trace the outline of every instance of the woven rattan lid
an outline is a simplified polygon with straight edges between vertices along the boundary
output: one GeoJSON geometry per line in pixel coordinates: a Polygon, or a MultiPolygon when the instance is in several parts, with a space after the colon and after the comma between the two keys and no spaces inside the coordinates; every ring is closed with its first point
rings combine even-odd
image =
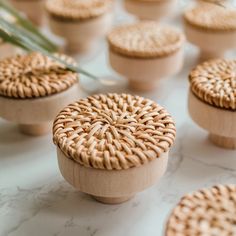
{"type": "Polygon", "coordinates": [[[236,30],[236,10],[232,8],[219,6],[215,4],[209,4],[211,3],[207,4],[201,5],[190,10],[187,10],[184,15],[185,21],[187,23],[193,26],[203,30],[214,31],[232,31],[236,30]]]}
{"type": "Polygon", "coordinates": [[[78,76],[76,73],[69,71],[59,64],[53,61],[47,57],[42,55],[38,53],[32,53],[25,55],[19,55],[1,60],[0,63],[0,95],[12,98],[19,98],[23,99],[28,98],[34,98],[43,97],[61,92],[72,86],[77,82],[78,76]]]}
{"type": "Polygon", "coordinates": [[[111,50],[117,53],[131,57],[144,58],[152,58],[166,56],[175,52],[180,49],[183,44],[184,40],[184,35],[176,29],[169,26],[161,26],[157,23],[153,22],[142,22],[138,23],[119,26],[115,28],[110,32],[108,36],[108,40],[111,50]]]}
{"type": "Polygon", "coordinates": [[[117,170],[130,168],[139,166],[160,157],[162,153],[167,152],[174,142],[176,132],[174,123],[171,117],[164,108],[152,101],[138,96],[134,96],[126,94],[111,94],[105,95],[99,94],[78,101],[68,106],[55,118],[53,131],[54,137],[54,142],[67,157],[71,158],[78,163],[86,167],[91,167],[99,169],[117,170]]]}
{"type": "Polygon", "coordinates": [[[216,59],[218,60],[213,60],[205,62],[199,65],[194,69],[192,71],[189,76],[190,84],[192,92],[201,100],[211,105],[221,108],[236,110],[236,60],[216,59]]]}
{"type": "Polygon", "coordinates": [[[112,5],[112,0],[60,0],[48,0],[46,3],[46,8],[50,15],[59,19],[68,20],[84,20],[100,16],[107,12],[111,9],[112,5]]]}
{"type": "Polygon", "coordinates": [[[208,189],[204,189],[184,196],[177,206],[173,211],[168,221],[166,231],[166,236],[231,236],[236,235],[236,185],[220,185],[208,189]]]}

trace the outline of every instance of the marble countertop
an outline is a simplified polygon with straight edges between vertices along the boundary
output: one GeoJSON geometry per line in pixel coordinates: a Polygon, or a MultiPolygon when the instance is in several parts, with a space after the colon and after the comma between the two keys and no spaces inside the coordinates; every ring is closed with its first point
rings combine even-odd
{"type": "MultiPolygon", "coordinates": [[[[163,235],[164,225],[171,210],[179,200],[184,193],[217,184],[236,183],[236,151],[225,150],[215,146],[208,141],[206,132],[195,125],[188,116],[187,105],[188,83],[187,77],[189,70],[196,64],[197,50],[187,44],[185,66],[181,73],[176,76],[162,80],[156,90],[152,92],[139,94],[154,100],[168,109],[175,119],[177,127],[177,140],[170,153],[168,170],[162,180],[151,188],[139,194],[132,200],[123,204],[110,206],[96,202],[88,196],[77,191],[62,178],[58,168],[55,148],[53,144],[51,135],[35,138],[29,137],[19,133],[15,124],[0,120],[0,236],[25,236],[29,235],[40,236],[132,236],[159,236],[163,235]]],[[[119,86],[112,87],[109,91],[134,93],[128,90],[126,82],[113,73],[107,64],[106,51],[104,45],[94,54],[81,61],[84,68],[100,75],[120,79],[119,86]]],[[[117,14],[117,23],[127,19],[121,14],[117,14]]],[[[86,88],[89,84],[91,89],[91,80],[83,83],[86,88]]],[[[81,97],[86,96],[86,92],[81,92],[81,97]]],[[[101,91],[108,92],[101,88],[97,88],[101,91]]]]}

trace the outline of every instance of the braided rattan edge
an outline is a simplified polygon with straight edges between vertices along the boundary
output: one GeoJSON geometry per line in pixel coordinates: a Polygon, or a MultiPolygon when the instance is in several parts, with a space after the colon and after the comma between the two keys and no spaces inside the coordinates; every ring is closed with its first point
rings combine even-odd
{"type": "MultiPolygon", "coordinates": [[[[9,97],[7,98],[26,99],[44,97],[59,93],[64,91],[71,87],[78,82],[78,74],[74,72],[69,71],[62,65],[39,53],[34,52],[24,55],[18,55],[4,59],[0,61],[0,69],[1,73],[0,78],[0,96],[9,97]]],[[[54,54],[58,57],[70,63],[75,64],[74,60],[64,55],[54,54]]]]}
{"type": "MultiPolygon", "coordinates": [[[[226,184],[228,185],[216,185],[210,188],[204,188],[186,195],[182,197],[175,207],[171,212],[166,223],[165,232],[165,236],[177,236],[181,234],[174,233],[173,230],[174,228],[179,227],[176,225],[172,226],[170,222],[171,222],[172,218],[177,217],[176,214],[177,209],[184,206],[184,203],[182,203],[186,200],[197,198],[198,200],[202,200],[200,196],[205,194],[206,199],[207,197],[209,192],[220,195],[226,191],[229,192],[233,192],[235,195],[236,197],[236,185],[230,184],[226,184]]],[[[182,231],[181,235],[188,235],[183,233],[182,231]]],[[[204,235],[198,234],[196,235],[201,236],[203,236],[204,235]]],[[[191,236],[195,236],[195,233],[194,235],[191,236]]]]}
{"type": "MultiPolygon", "coordinates": [[[[80,100],[72,104],[71,104],[64,109],[56,118],[54,122],[53,131],[53,138],[54,142],[67,157],[73,160],[79,164],[87,167],[99,169],[116,170],[128,169],[133,167],[137,167],[155,159],[156,158],[160,157],[162,153],[169,151],[174,142],[176,132],[174,122],[170,115],[166,111],[165,109],[158,105],[157,106],[160,112],[162,112],[159,119],[162,119],[161,116],[164,116],[165,118],[164,122],[166,126],[166,133],[161,137],[157,145],[154,145],[150,143],[145,144],[151,149],[146,149],[145,151],[136,153],[136,151],[128,158],[114,156],[116,157],[110,159],[106,157],[105,153],[107,149],[103,152],[103,157],[98,161],[95,155],[94,158],[91,153],[87,155],[82,157],[80,151],[80,146],[77,146],[77,150],[73,147],[70,146],[73,141],[65,136],[63,132],[63,129],[67,130],[64,126],[63,120],[69,120],[69,117],[65,118],[64,113],[68,112],[70,108],[74,106],[78,102],[83,103],[84,100],[80,100]]],[[[92,99],[101,96],[105,97],[107,95],[97,95],[91,96],[87,99],[92,99]]],[[[116,94],[107,94],[113,96],[119,96],[116,94]]],[[[152,102],[151,100],[145,99],[145,101],[152,102]]],[[[116,144],[120,142],[116,140],[116,144]]],[[[131,96],[130,94],[126,96],[131,96]]],[[[155,131],[158,132],[158,129],[155,131]]],[[[73,136],[73,133],[70,134],[73,136]]]]}
{"type": "MultiPolygon", "coordinates": [[[[236,111],[236,87],[230,88],[233,90],[229,92],[231,93],[221,92],[223,91],[222,87],[217,86],[217,90],[213,91],[209,89],[209,83],[204,83],[204,85],[203,86],[202,81],[206,75],[207,72],[204,73],[204,68],[208,69],[213,67],[217,67],[221,68],[224,67],[220,64],[227,65],[228,63],[232,63],[235,64],[235,69],[236,67],[236,60],[218,59],[212,59],[214,60],[207,61],[197,66],[190,72],[189,76],[190,88],[193,93],[197,98],[206,103],[217,108],[220,108],[229,110],[236,111]],[[198,73],[200,73],[201,71],[202,75],[198,73]]],[[[228,80],[234,80],[236,84],[236,77],[230,78],[229,76],[228,80]]],[[[228,79],[222,78],[222,81],[226,81],[222,84],[225,85],[228,79]]],[[[212,79],[212,83],[216,81],[213,77],[212,79]]],[[[212,76],[213,71],[212,73],[207,76],[212,76]]],[[[229,68],[222,68],[226,70],[229,68]]],[[[217,75],[214,76],[217,77],[217,75]]]]}
{"type": "Polygon", "coordinates": [[[81,14],[80,14],[79,10],[76,14],[70,13],[65,13],[64,9],[63,7],[60,11],[56,11],[47,3],[51,0],[47,0],[46,4],[45,5],[45,9],[48,15],[53,18],[59,21],[64,22],[81,22],[94,19],[99,17],[105,14],[111,10],[112,10],[112,4],[113,6],[112,0],[105,0],[104,3],[106,3],[103,8],[100,11],[95,8],[93,9],[88,9],[87,13],[81,14]]]}
{"type": "MultiPolygon", "coordinates": [[[[183,15],[184,23],[196,29],[207,33],[207,32],[212,33],[226,33],[235,32],[236,30],[236,25],[234,26],[235,25],[228,26],[230,25],[225,25],[224,27],[220,27],[219,25],[212,26],[214,25],[209,25],[202,23],[203,24],[199,24],[195,22],[187,16],[188,13],[196,9],[201,9],[201,7],[197,7],[195,8],[189,9],[185,11],[183,15]]],[[[210,4],[210,6],[214,8],[215,7],[220,7],[213,4],[210,4]]],[[[236,15],[236,10],[235,13],[236,15]]]]}
{"type": "MultiPolygon", "coordinates": [[[[125,26],[130,27],[130,26],[134,26],[135,28],[135,25],[122,25],[124,26],[119,26],[111,31],[108,35],[107,38],[110,50],[120,55],[131,58],[150,59],[160,58],[168,56],[173,54],[180,50],[183,45],[185,41],[185,37],[182,33],[175,30],[174,28],[167,26],[166,27],[171,30],[175,31],[175,34],[179,37],[178,41],[173,44],[171,44],[167,46],[163,46],[162,48],[158,48],[154,50],[150,51],[142,51],[136,50],[134,51],[130,49],[125,48],[121,46],[117,46],[113,41],[113,34],[116,34],[116,31],[122,30],[125,26]]],[[[148,24],[148,22],[142,23],[142,22],[139,24],[148,24]]]]}

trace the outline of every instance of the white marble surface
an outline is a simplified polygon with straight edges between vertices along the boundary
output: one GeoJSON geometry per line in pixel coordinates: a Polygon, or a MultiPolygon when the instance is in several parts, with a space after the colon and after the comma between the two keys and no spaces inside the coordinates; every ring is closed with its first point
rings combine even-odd
{"type": "MultiPolygon", "coordinates": [[[[236,183],[236,152],[221,149],[211,144],[207,138],[207,133],[196,126],[189,117],[187,110],[187,101],[188,83],[187,78],[188,72],[196,62],[197,53],[195,49],[188,45],[186,49],[185,67],[179,75],[161,81],[159,88],[155,91],[141,95],[151,98],[167,108],[174,117],[177,125],[177,139],[175,145],[171,151],[168,171],[159,183],[138,195],[130,201],[121,205],[108,206],[98,203],[86,195],[78,192],[65,182],[61,176],[57,165],[56,154],[51,135],[45,137],[33,138],[22,135],[18,131],[16,125],[0,120],[0,236],[78,236],[141,236],[145,235],[152,236],[163,236],[164,225],[170,211],[184,193],[200,188],[220,183],[236,183]]],[[[94,55],[84,60],[83,67],[94,73],[119,79],[118,75],[113,74],[107,63],[106,56],[106,51],[101,49],[94,55]]],[[[122,79],[121,84],[109,91],[124,92],[130,92],[122,79]]],[[[126,20],[119,10],[117,22],[126,20]]]]}

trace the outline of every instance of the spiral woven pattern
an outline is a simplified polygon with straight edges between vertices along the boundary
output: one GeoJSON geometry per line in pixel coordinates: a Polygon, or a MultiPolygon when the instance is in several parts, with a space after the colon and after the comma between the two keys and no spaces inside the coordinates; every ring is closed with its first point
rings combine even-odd
{"type": "Polygon", "coordinates": [[[119,26],[115,28],[109,33],[108,37],[108,41],[111,49],[117,53],[131,57],[144,58],[152,58],[166,56],[174,53],[179,50],[182,46],[184,41],[184,35],[180,32],[174,28],[167,26],[161,26],[157,23],[153,22],[141,22],[139,23],[119,26]]]}
{"type": "Polygon", "coordinates": [[[213,187],[209,189],[204,189],[184,196],[177,206],[173,211],[168,221],[165,236],[231,236],[236,235],[236,185],[219,185],[213,187]]]}
{"type": "MultiPolygon", "coordinates": [[[[31,53],[26,55],[19,55],[12,57],[4,59],[0,62],[0,95],[12,98],[19,98],[23,99],[30,98],[36,98],[43,97],[55,94],[63,91],[74,85],[77,81],[78,74],[67,70],[61,65],[47,57],[42,55],[38,53],[31,53]]],[[[71,59],[63,58],[65,59],[69,60],[71,59]]]]}
{"type": "Polygon", "coordinates": [[[100,16],[112,9],[112,0],[48,0],[46,3],[46,9],[50,15],[56,18],[64,20],[84,20],[100,16]]]}
{"type": "Polygon", "coordinates": [[[236,11],[234,8],[224,7],[219,6],[215,4],[205,4],[194,8],[190,10],[187,10],[184,15],[185,22],[193,26],[203,30],[214,31],[235,31],[236,29],[236,11]]]}
{"type": "Polygon", "coordinates": [[[211,105],[218,107],[232,110],[236,110],[236,60],[216,59],[218,60],[213,60],[205,62],[199,65],[194,69],[192,71],[189,76],[190,84],[192,92],[201,100],[211,105]]]}
{"type": "Polygon", "coordinates": [[[62,151],[67,157],[86,167],[90,167],[99,169],[116,170],[126,169],[139,166],[155,159],[159,157],[162,153],[167,152],[174,142],[176,132],[174,123],[171,117],[164,108],[152,101],[138,96],[134,96],[126,94],[111,94],[105,95],[101,94],[88,97],[71,104],[61,111],[55,120],[53,130],[54,142],[62,151]]]}

